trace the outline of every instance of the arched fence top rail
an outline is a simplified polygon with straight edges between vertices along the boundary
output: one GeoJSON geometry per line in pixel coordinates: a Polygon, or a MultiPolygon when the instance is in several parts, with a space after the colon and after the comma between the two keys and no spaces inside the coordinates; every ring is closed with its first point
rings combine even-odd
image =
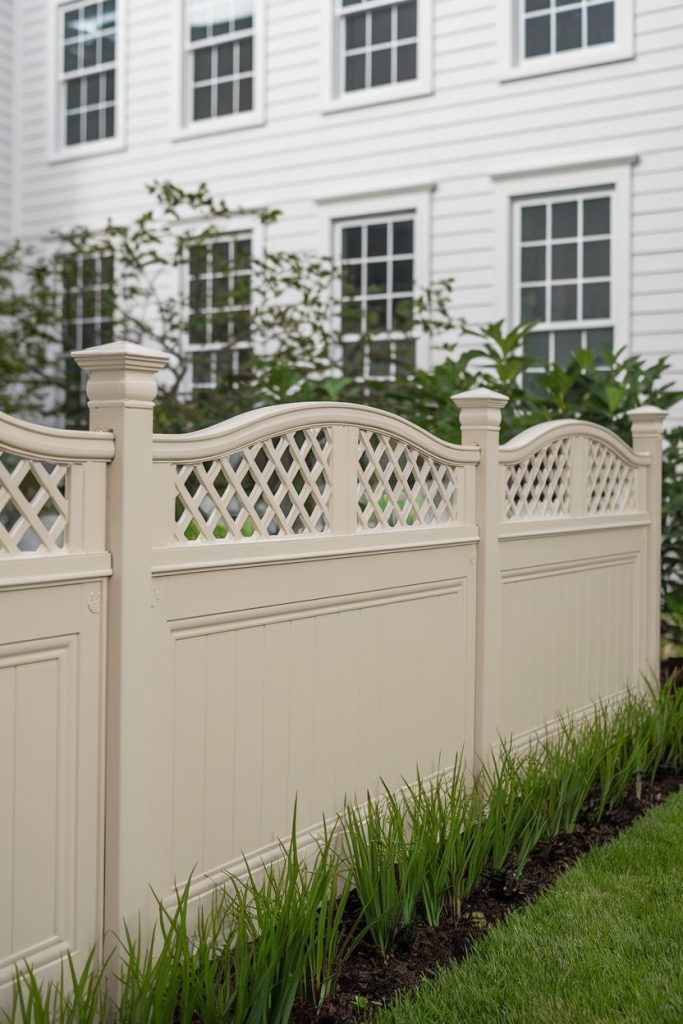
{"type": "Polygon", "coordinates": [[[417,449],[427,456],[453,466],[477,465],[481,454],[476,446],[455,445],[440,439],[422,428],[395,414],[352,403],[314,402],[310,403],[293,403],[264,408],[242,414],[211,427],[185,434],[154,434],[154,462],[177,463],[196,463],[228,455],[237,450],[285,433],[319,427],[348,427],[367,430],[390,436],[417,449]]]}
{"type": "Polygon", "coordinates": [[[96,432],[60,429],[24,421],[0,412],[0,450],[24,458],[58,462],[62,464],[74,464],[88,462],[109,462],[114,458],[115,448],[113,433],[108,431],[96,432]]]}
{"type": "Polygon", "coordinates": [[[616,455],[633,468],[649,466],[652,460],[651,455],[636,452],[616,434],[605,427],[584,420],[564,419],[533,425],[500,447],[500,461],[502,465],[512,465],[531,456],[542,447],[564,438],[581,437],[594,440],[612,450],[616,455]]]}

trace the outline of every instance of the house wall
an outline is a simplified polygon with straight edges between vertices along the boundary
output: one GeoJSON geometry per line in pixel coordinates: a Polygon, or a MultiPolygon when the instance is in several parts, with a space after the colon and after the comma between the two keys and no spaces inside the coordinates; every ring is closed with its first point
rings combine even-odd
{"type": "Polygon", "coordinates": [[[12,78],[13,28],[14,24],[13,9],[13,0],[0,0],[0,244],[5,242],[12,236],[12,105],[13,99],[12,78]]]}
{"type": "Polygon", "coordinates": [[[77,221],[100,225],[111,212],[126,218],[145,206],[143,183],[162,177],[190,187],[203,180],[232,203],[282,208],[283,219],[270,229],[270,244],[309,249],[324,245],[328,207],[315,200],[375,193],[378,213],[397,203],[381,196],[401,188],[432,184],[430,271],[437,277],[455,277],[457,313],[476,322],[507,315],[505,226],[494,176],[517,169],[532,174],[550,167],[578,167],[618,156],[632,158],[631,215],[624,235],[632,268],[619,299],[631,310],[620,342],[649,357],[670,356],[677,384],[683,386],[683,7],[679,0],[635,0],[635,58],[502,82],[502,0],[435,0],[433,44],[433,92],[425,96],[341,111],[324,112],[324,67],[329,29],[328,4],[317,0],[268,0],[265,124],[175,142],[178,35],[171,0],[126,0],[126,148],[119,152],[50,164],[47,154],[51,52],[49,9],[55,0],[24,0],[18,13],[24,38],[18,110],[21,128],[21,232],[30,239],[77,221]]]}

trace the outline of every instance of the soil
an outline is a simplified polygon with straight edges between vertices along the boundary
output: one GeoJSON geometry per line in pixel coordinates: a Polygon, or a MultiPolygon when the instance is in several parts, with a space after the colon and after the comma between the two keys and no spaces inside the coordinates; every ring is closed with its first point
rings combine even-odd
{"type": "MultiPolygon", "coordinates": [[[[592,821],[593,800],[589,799],[572,834],[564,834],[536,849],[519,879],[510,871],[486,875],[469,901],[465,904],[460,921],[444,920],[438,928],[429,927],[422,919],[400,936],[399,941],[385,959],[369,941],[364,941],[342,967],[336,993],[324,1005],[318,1015],[313,1006],[299,1004],[294,1007],[289,1024],[355,1024],[367,1018],[368,1012],[389,1002],[394,996],[415,986],[426,976],[433,975],[439,966],[463,959],[489,927],[534,899],[585,852],[610,840],[650,808],[657,805],[683,785],[683,775],[661,774],[653,783],[643,782],[639,800],[632,786],[619,806],[606,813],[599,825],[592,821]]],[[[359,907],[349,904],[349,916],[357,916],[359,907]]]]}

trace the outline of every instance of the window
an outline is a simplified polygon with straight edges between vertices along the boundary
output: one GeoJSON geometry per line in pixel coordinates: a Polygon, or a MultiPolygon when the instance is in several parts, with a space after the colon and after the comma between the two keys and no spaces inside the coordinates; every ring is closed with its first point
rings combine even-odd
{"type": "MultiPolygon", "coordinates": [[[[542,372],[544,364],[555,361],[564,366],[574,351],[580,348],[591,349],[599,359],[600,354],[613,346],[614,336],[612,190],[598,189],[572,194],[565,193],[519,200],[515,207],[515,229],[517,241],[517,319],[521,321],[539,320],[538,327],[525,339],[525,353],[538,362],[529,374],[542,372]]],[[[526,383],[533,388],[531,375],[526,383]]]]}
{"type": "Polygon", "coordinates": [[[340,39],[340,90],[343,93],[417,79],[417,41],[418,35],[417,0],[402,0],[392,3],[378,3],[374,0],[342,0],[338,14],[340,39]]]}
{"type": "Polygon", "coordinates": [[[255,0],[187,0],[185,38],[187,94],[186,105],[186,122],[194,123],[251,112],[254,108],[255,24],[255,0]]]}
{"type": "Polygon", "coordinates": [[[89,257],[67,257],[63,263],[62,283],[64,344],[66,350],[82,349],[113,341],[113,257],[104,255],[89,257]]]}
{"type": "Polygon", "coordinates": [[[117,131],[117,17],[116,0],[102,0],[96,3],[79,3],[60,6],[60,74],[62,105],[60,134],[61,146],[65,149],[115,138],[117,131]]]}
{"type": "Polygon", "coordinates": [[[240,233],[190,246],[189,259],[189,345],[192,361],[192,386],[197,389],[215,388],[221,380],[236,386],[244,374],[251,351],[250,334],[251,271],[252,243],[251,233],[240,233]]]}
{"type": "Polygon", "coordinates": [[[521,0],[522,25],[521,38],[523,43],[522,52],[524,59],[615,42],[615,0],[527,0],[521,0]]]}
{"type": "Polygon", "coordinates": [[[415,366],[415,340],[412,334],[412,312],[415,284],[415,217],[413,212],[339,223],[337,251],[341,258],[343,285],[341,322],[344,374],[353,378],[379,378],[392,379],[412,371],[415,366]]]}

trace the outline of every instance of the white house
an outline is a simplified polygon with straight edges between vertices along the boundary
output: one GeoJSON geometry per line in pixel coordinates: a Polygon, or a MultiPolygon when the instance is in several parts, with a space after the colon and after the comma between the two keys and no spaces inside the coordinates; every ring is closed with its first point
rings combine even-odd
{"type": "MultiPolygon", "coordinates": [[[[96,229],[110,213],[122,219],[145,208],[144,183],[160,177],[191,188],[201,180],[233,206],[280,208],[284,216],[267,230],[269,246],[323,251],[348,261],[364,316],[370,304],[394,328],[401,298],[433,279],[454,277],[457,311],[470,321],[540,319],[529,346],[540,357],[563,358],[573,347],[623,347],[650,357],[669,356],[678,385],[683,387],[683,3],[679,0],[27,0],[0,0],[0,238],[42,239],[53,229],[84,222],[96,229]]],[[[210,386],[215,377],[220,339],[199,339],[195,386],[210,386]]],[[[256,252],[263,243],[262,228],[247,217],[227,244],[256,252]]],[[[366,372],[385,372],[413,354],[399,341],[392,343],[390,368],[365,365],[366,372]]],[[[107,333],[96,317],[75,332],[85,345],[107,333]]],[[[209,321],[214,266],[209,251],[203,272],[209,321]]],[[[426,366],[432,354],[418,341],[415,361],[426,366]]]]}

